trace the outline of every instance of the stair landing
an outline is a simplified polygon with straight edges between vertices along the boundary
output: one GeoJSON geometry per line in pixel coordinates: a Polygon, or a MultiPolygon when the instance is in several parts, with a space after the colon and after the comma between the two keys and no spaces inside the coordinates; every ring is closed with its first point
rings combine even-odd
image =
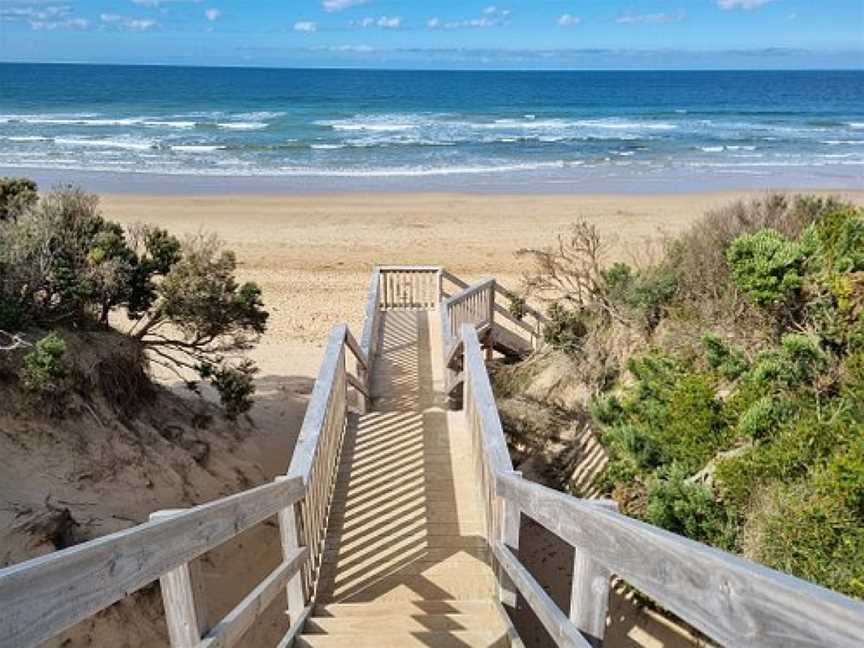
{"type": "Polygon", "coordinates": [[[445,409],[438,317],[434,311],[406,311],[383,312],[380,343],[371,378],[375,410],[354,421],[347,430],[328,526],[326,549],[316,597],[317,606],[298,642],[301,646],[476,646],[506,646],[506,626],[494,599],[495,587],[471,458],[470,440],[460,416],[445,409]]]}

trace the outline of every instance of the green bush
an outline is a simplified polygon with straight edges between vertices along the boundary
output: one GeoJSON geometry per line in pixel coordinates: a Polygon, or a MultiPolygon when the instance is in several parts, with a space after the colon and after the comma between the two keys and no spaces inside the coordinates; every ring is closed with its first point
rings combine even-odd
{"type": "Polygon", "coordinates": [[[660,267],[634,271],[626,263],[616,263],[601,273],[609,301],[640,321],[646,330],[653,331],[662,317],[664,308],[675,295],[678,283],[676,275],[671,271],[660,267]]]}
{"type": "Polygon", "coordinates": [[[0,182],[0,221],[15,220],[27,210],[34,206],[38,201],[38,189],[35,182],[26,178],[17,178],[1,177],[0,182]]]}
{"type": "Polygon", "coordinates": [[[250,360],[244,360],[235,367],[221,364],[204,363],[197,368],[201,378],[211,383],[220,395],[220,399],[228,419],[233,421],[240,415],[249,411],[253,404],[253,397],[256,390],[254,382],[254,375],[259,371],[250,360]]]}
{"type": "Polygon", "coordinates": [[[749,369],[749,364],[743,352],[739,349],[726,344],[716,334],[708,333],[702,337],[702,342],[705,352],[708,365],[726,379],[735,380],[749,369]]]}
{"type": "Polygon", "coordinates": [[[786,301],[791,292],[801,288],[803,282],[801,266],[803,261],[803,255],[799,245],[787,239],[774,230],[766,229],[751,235],[742,236],[734,240],[727,251],[727,258],[733,279],[738,288],[753,301],[760,306],[775,305],[786,301]]]}
{"type": "Polygon", "coordinates": [[[647,522],[693,539],[726,549],[732,549],[733,535],[724,508],[716,502],[711,489],[702,484],[691,483],[687,481],[687,471],[677,464],[673,464],[667,468],[660,471],[648,481],[648,501],[645,518],[647,522]]]}
{"type": "Polygon", "coordinates": [[[28,389],[39,392],[48,393],[61,391],[61,384],[68,374],[68,369],[64,360],[64,356],[66,352],[66,343],[55,333],[51,333],[36,342],[32,351],[24,356],[22,374],[24,382],[28,389]]]}
{"type": "Polygon", "coordinates": [[[840,592],[853,596],[864,597],[864,574],[861,567],[864,562],[864,525],[861,518],[836,498],[811,490],[807,484],[788,485],[776,484],[761,498],[759,507],[755,508],[745,530],[747,555],[773,568],[813,581],[840,592]]]}
{"type": "Polygon", "coordinates": [[[570,354],[575,354],[580,350],[583,339],[587,332],[587,327],[579,314],[557,303],[552,303],[548,309],[547,314],[549,320],[544,330],[544,340],[554,348],[570,354]]]}

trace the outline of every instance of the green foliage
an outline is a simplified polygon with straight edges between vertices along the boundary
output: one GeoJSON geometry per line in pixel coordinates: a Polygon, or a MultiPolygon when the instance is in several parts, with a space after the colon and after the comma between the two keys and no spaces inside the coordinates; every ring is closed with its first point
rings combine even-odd
{"type": "Polygon", "coordinates": [[[620,461],[633,467],[643,475],[649,475],[659,466],[674,463],[683,469],[694,472],[702,467],[725,441],[729,433],[722,404],[716,397],[713,383],[710,376],[694,372],[667,356],[651,353],[629,359],[628,369],[636,380],[617,397],[595,400],[592,409],[597,421],[605,427],[602,440],[612,454],[612,462],[620,461]]]}
{"type": "Polygon", "coordinates": [[[576,354],[581,347],[582,340],[587,332],[587,328],[579,314],[572,310],[567,308],[556,302],[551,304],[547,312],[549,321],[544,330],[545,341],[553,347],[570,354],[576,354]]]}
{"type": "MultiPolygon", "coordinates": [[[[244,400],[250,398],[251,366],[229,367],[223,361],[224,353],[246,349],[264,332],[268,315],[263,306],[260,289],[253,283],[239,283],[236,278],[236,258],[213,237],[200,235],[182,243],[162,229],[149,226],[126,228],[101,216],[97,197],[72,187],[60,187],[12,219],[0,220],[0,328],[15,330],[20,326],[106,328],[113,313],[133,320],[129,335],[148,352],[149,361],[173,371],[184,381],[202,365],[226,395],[224,401],[234,416],[245,409],[244,400]]],[[[27,183],[17,183],[18,196],[26,194],[27,183]]]]}
{"type": "Polygon", "coordinates": [[[508,307],[508,312],[521,322],[527,313],[527,303],[525,299],[521,297],[517,297],[510,300],[508,307]]]}
{"type": "Polygon", "coordinates": [[[769,490],[753,513],[748,525],[749,545],[748,555],[772,568],[791,573],[852,596],[864,597],[864,575],[861,570],[864,553],[864,520],[837,498],[812,490],[805,484],[786,485],[779,483],[769,490]]]}
{"type": "Polygon", "coordinates": [[[639,320],[648,331],[652,331],[662,318],[664,308],[675,295],[678,283],[676,274],[666,268],[658,267],[635,271],[626,264],[620,262],[601,272],[608,300],[613,304],[623,309],[628,314],[639,320]]]}
{"type": "Polygon", "coordinates": [[[22,373],[23,380],[28,389],[38,392],[47,393],[53,393],[61,391],[61,384],[68,374],[68,369],[64,360],[64,356],[66,352],[66,343],[55,333],[51,333],[36,342],[32,351],[25,355],[22,373]]]}
{"type": "Polygon", "coordinates": [[[254,377],[258,370],[250,360],[243,360],[236,367],[210,363],[204,363],[197,368],[201,378],[211,383],[219,394],[227,418],[234,420],[240,415],[250,410],[253,404],[253,398],[255,391],[254,377]]]}
{"type": "Polygon", "coordinates": [[[687,482],[688,472],[676,463],[660,471],[648,480],[648,502],[645,517],[647,522],[693,539],[726,549],[732,549],[733,536],[726,513],[721,505],[716,501],[711,489],[702,484],[687,482]]]}
{"type": "Polygon", "coordinates": [[[743,352],[739,349],[726,344],[715,333],[706,333],[702,338],[702,342],[705,352],[708,365],[726,379],[735,380],[749,369],[749,364],[743,352]]]}
{"type": "Polygon", "coordinates": [[[20,178],[0,177],[0,221],[15,220],[38,202],[38,188],[35,182],[26,178],[20,178]]]}
{"type": "Polygon", "coordinates": [[[803,256],[800,246],[773,230],[765,229],[750,235],[741,236],[733,241],[726,254],[733,280],[739,289],[753,301],[760,306],[776,305],[785,301],[791,292],[801,288],[803,282],[801,272],[803,256]]]}
{"type": "Polygon", "coordinates": [[[635,349],[627,359],[628,377],[592,402],[591,412],[610,460],[598,484],[621,497],[626,511],[677,533],[724,548],[739,551],[770,566],[864,598],[864,423],[864,220],[861,209],[815,200],[761,202],[757,212],[742,208],[731,213],[734,223],[718,218],[669,247],[668,256],[652,268],[638,272],[620,263],[601,272],[608,301],[623,312],[639,313],[636,286],[641,277],[675,267],[678,284],[673,296],[675,308],[653,311],[669,322],[655,350],[635,349]],[[706,256],[714,264],[719,253],[727,265],[701,274],[694,271],[706,256]],[[692,352],[692,339],[701,339],[705,365],[692,352]],[[644,501],[633,506],[629,494],[642,492],[644,501]],[[736,299],[742,293],[757,309],[736,299]],[[724,333],[705,332],[706,324],[724,333]],[[681,314],[698,313],[686,320],[681,314]]]}

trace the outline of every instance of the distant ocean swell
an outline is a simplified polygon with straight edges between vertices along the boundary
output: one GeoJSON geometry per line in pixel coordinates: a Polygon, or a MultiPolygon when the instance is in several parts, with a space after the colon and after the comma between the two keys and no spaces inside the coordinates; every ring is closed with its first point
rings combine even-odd
{"type": "Polygon", "coordinates": [[[695,73],[677,77],[674,89],[656,90],[657,77],[629,75],[576,73],[556,76],[509,73],[472,77],[473,88],[463,75],[417,73],[407,83],[403,73],[354,73],[352,87],[336,72],[268,71],[218,70],[152,69],[67,67],[51,81],[34,87],[30,79],[51,75],[52,66],[30,66],[29,76],[17,78],[18,68],[0,64],[0,80],[9,91],[0,97],[0,168],[198,176],[418,177],[552,172],[557,179],[591,170],[592,174],[673,175],[684,170],[747,174],[794,168],[839,175],[854,187],[864,166],[864,74],[834,76],[739,73],[731,77],[695,73]],[[161,95],[141,92],[141,74],[161,83],[161,95]],[[772,83],[783,91],[781,104],[769,90],[772,83]],[[95,87],[93,97],[76,89],[95,87]],[[193,94],[185,86],[200,84],[193,94]]]}

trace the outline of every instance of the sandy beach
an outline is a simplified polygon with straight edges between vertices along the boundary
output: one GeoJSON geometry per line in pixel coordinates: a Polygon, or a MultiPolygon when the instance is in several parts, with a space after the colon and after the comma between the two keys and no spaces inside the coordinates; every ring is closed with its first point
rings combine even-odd
{"type": "MultiPolygon", "coordinates": [[[[685,228],[705,212],[742,197],[763,195],[757,191],[681,194],[621,194],[519,195],[439,194],[221,195],[186,196],[111,194],[101,196],[105,216],[123,223],[144,222],[157,224],[180,236],[201,231],[215,232],[237,253],[242,277],[260,283],[271,318],[268,331],[255,355],[266,372],[315,376],[318,354],[333,323],[346,322],[359,333],[369,271],[376,264],[436,264],[470,280],[493,275],[506,285],[517,288],[523,267],[514,254],[521,248],[547,246],[570,223],[582,219],[595,223],[609,242],[609,256],[628,261],[645,253],[646,246],[685,228]]],[[[864,205],[864,191],[834,194],[864,205]]]]}

